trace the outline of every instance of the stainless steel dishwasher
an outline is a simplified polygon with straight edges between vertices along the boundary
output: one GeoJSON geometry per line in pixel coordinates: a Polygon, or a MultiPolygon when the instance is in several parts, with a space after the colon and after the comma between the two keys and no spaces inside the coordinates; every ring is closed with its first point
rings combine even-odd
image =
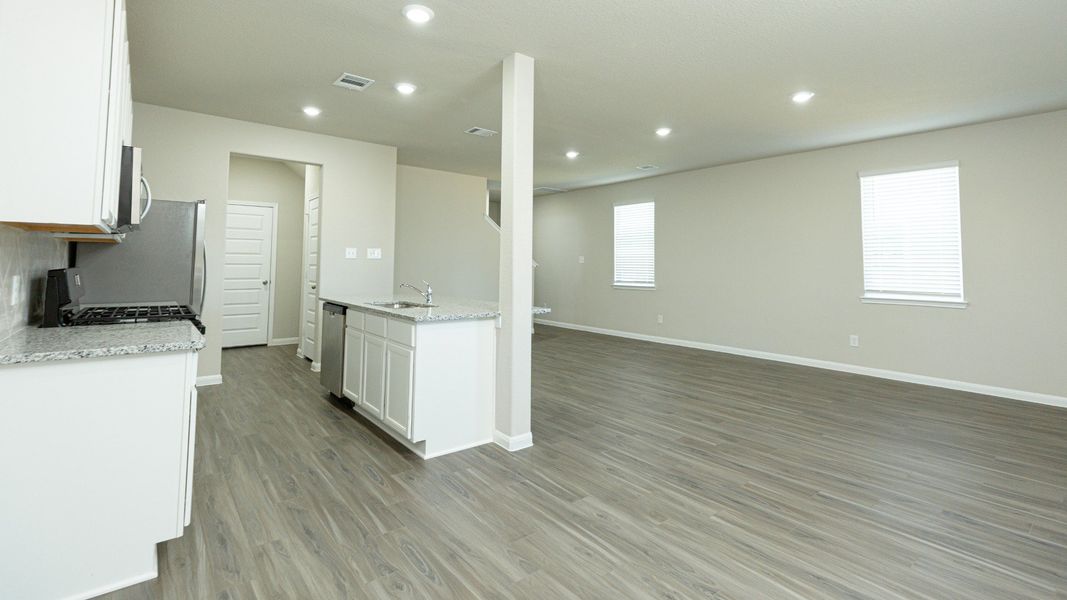
{"type": "Polygon", "coordinates": [[[320,362],[320,382],[333,396],[342,397],[344,357],[345,318],[346,306],[326,302],[323,306],[322,340],[320,362]]]}

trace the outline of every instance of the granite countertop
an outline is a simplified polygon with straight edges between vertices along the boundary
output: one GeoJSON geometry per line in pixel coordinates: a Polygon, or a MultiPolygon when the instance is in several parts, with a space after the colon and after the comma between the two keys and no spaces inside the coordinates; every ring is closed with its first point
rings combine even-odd
{"type": "Polygon", "coordinates": [[[204,347],[204,338],[194,326],[185,321],[100,325],[52,328],[27,327],[0,342],[0,365],[163,352],[199,350],[204,347]]]}
{"type": "MultiPolygon", "coordinates": [[[[398,296],[391,298],[371,297],[338,296],[336,297],[320,297],[323,301],[358,309],[365,312],[417,322],[431,322],[494,319],[500,315],[498,303],[490,301],[447,298],[434,298],[434,307],[426,308],[407,308],[397,309],[381,306],[375,306],[373,302],[391,302],[395,301],[424,302],[421,296],[398,296]]],[[[550,308],[534,306],[533,315],[546,314],[550,312],[550,308]]]]}

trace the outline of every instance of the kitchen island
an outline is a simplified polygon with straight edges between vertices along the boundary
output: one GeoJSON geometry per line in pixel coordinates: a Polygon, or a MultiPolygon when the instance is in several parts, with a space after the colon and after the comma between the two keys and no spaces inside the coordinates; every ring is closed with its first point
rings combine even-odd
{"type": "Polygon", "coordinates": [[[0,502],[0,597],[32,599],[89,598],[157,576],[156,543],[181,536],[190,519],[195,428],[197,351],[204,347],[204,337],[187,321],[41,329],[25,328],[0,343],[0,472],[5,477],[0,502]]]}
{"type": "MultiPolygon", "coordinates": [[[[422,458],[431,458],[493,441],[495,400],[496,354],[496,327],[500,312],[495,302],[435,298],[433,306],[393,307],[398,303],[424,304],[423,298],[322,297],[324,301],[346,307],[342,394],[353,403],[353,409],[387,432],[422,458]]],[[[535,306],[534,314],[546,314],[548,309],[535,306]]]]}

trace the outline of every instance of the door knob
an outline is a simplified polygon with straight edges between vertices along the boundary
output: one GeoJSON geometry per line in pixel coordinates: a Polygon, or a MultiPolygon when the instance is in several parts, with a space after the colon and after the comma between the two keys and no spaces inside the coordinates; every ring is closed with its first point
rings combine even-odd
{"type": "Polygon", "coordinates": [[[269,284],[269,280],[263,280],[262,283],[263,285],[267,285],[269,284]]]}
{"type": "Polygon", "coordinates": [[[317,290],[317,284],[311,284],[311,286],[310,286],[312,290],[317,290]]]}

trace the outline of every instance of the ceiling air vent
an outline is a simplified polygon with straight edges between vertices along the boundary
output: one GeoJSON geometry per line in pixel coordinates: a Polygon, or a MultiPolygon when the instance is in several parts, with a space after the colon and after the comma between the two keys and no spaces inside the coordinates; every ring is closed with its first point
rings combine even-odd
{"type": "Polygon", "coordinates": [[[499,132],[492,130],[484,128],[478,127],[473,127],[465,131],[465,133],[481,137],[491,137],[498,134],[499,132]]]}
{"type": "Polygon", "coordinates": [[[348,73],[344,73],[332,84],[345,89],[361,91],[372,85],[375,80],[360,76],[348,73]]]}
{"type": "Polygon", "coordinates": [[[552,187],[543,186],[541,187],[537,187],[532,190],[535,195],[543,195],[557,193],[565,192],[568,190],[552,187]]]}
{"type": "Polygon", "coordinates": [[[646,164],[644,165],[640,165],[636,167],[639,170],[646,171],[658,169],[659,167],[655,165],[650,164],[646,164]]]}

